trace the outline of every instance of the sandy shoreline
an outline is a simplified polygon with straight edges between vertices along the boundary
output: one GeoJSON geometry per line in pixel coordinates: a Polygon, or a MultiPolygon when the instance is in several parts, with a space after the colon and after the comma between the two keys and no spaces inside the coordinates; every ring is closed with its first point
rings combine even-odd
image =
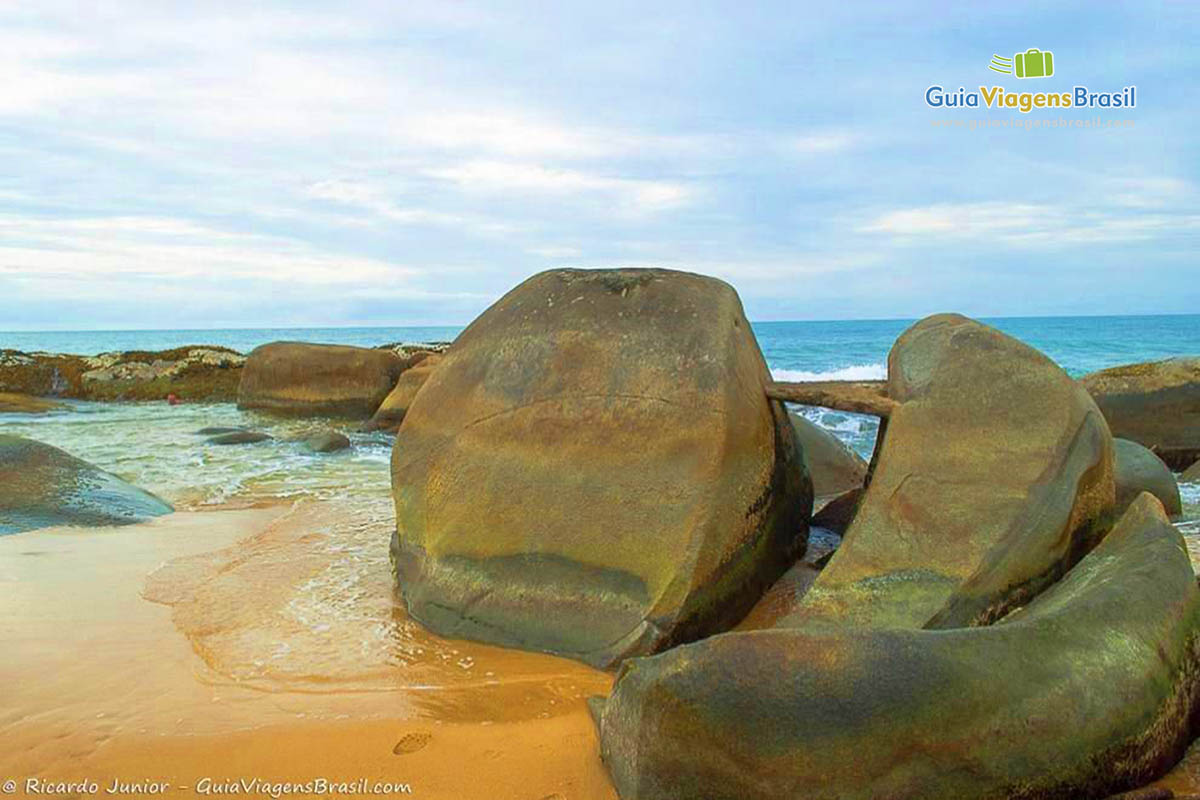
{"type": "MultiPolygon", "coordinates": [[[[52,781],[92,780],[102,794],[113,781],[168,783],[175,796],[214,793],[230,781],[303,782],[318,779],[408,784],[413,796],[436,798],[615,798],[601,763],[585,697],[606,691],[611,677],[564,659],[436,639],[392,607],[388,619],[357,617],[295,627],[295,616],[322,612],[319,576],[338,576],[338,555],[322,522],[341,513],[332,503],[319,503],[295,512],[286,507],[179,513],[127,528],[86,530],[60,528],[0,537],[0,635],[6,644],[0,679],[7,688],[0,704],[0,777],[17,779],[21,797],[28,777],[52,781]],[[408,656],[379,662],[383,646],[354,651],[355,639],[344,639],[341,651],[322,651],[320,634],[335,639],[380,628],[396,633],[408,656]],[[240,679],[251,652],[275,653],[291,644],[314,647],[313,660],[290,652],[256,680],[240,679]],[[177,590],[169,605],[147,599],[164,581],[177,590]]],[[[386,581],[373,559],[364,586],[346,587],[356,604],[384,610],[386,581]]]]}

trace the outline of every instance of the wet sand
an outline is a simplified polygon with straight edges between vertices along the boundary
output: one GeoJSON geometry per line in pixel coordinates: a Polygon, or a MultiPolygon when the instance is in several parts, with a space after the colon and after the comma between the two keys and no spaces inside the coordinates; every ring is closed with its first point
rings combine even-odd
{"type": "MultiPolygon", "coordinates": [[[[93,780],[102,795],[113,780],[170,783],[163,796],[215,795],[228,782],[259,780],[251,796],[267,796],[261,783],[304,783],[318,778],[375,789],[375,783],[407,784],[414,797],[612,800],[616,796],[604,771],[585,698],[607,692],[612,677],[568,660],[437,638],[409,619],[392,595],[386,559],[386,521],[381,510],[314,502],[288,507],[177,513],[142,525],[98,530],[54,529],[0,537],[0,686],[0,779],[18,779],[21,797],[27,777],[53,781],[93,780]]],[[[398,785],[389,794],[406,796],[398,785]]]]}

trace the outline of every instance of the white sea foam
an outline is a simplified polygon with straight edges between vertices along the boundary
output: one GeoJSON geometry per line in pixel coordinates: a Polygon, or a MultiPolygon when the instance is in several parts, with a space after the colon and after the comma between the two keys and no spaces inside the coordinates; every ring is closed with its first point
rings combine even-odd
{"type": "Polygon", "coordinates": [[[811,371],[776,368],[771,370],[773,377],[779,381],[798,382],[811,381],[858,380],[886,380],[886,363],[870,363],[849,366],[827,371],[811,371]]]}

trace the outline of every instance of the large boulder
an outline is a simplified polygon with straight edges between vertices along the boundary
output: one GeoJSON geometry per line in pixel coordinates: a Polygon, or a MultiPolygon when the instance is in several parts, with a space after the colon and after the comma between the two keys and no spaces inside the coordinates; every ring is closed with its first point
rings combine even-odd
{"type": "Polygon", "coordinates": [[[847,625],[881,627],[960,627],[993,621],[1052,582],[1093,545],[1114,505],[1113,444],[1103,418],[1083,388],[1042,353],[992,328],[958,315],[938,315],[918,322],[901,335],[889,354],[888,396],[899,403],[890,417],[875,471],[840,548],[788,622],[796,625],[816,619],[847,625]]]}
{"type": "Polygon", "coordinates": [[[255,348],[247,358],[238,391],[238,408],[263,410],[279,414],[297,416],[331,416],[361,419],[369,418],[391,390],[409,363],[390,350],[294,342],[276,342],[255,348]]]}
{"type": "Polygon", "coordinates": [[[120,478],[52,446],[20,437],[0,434],[0,535],[56,525],[99,526],[131,524],[174,511],[171,506],[153,495],[126,482],[120,478]]]}
{"type": "Polygon", "coordinates": [[[367,431],[381,430],[394,433],[398,429],[414,398],[442,359],[442,355],[436,353],[427,356],[413,366],[405,370],[392,390],[383,401],[363,429],[367,431]]]}
{"type": "Polygon", "coordinates": [[[1132,503],[1134,499],[1144,491],[1151,493],[1161,502],[1168,516],[1175,517],[1181,514],[1182,509],[1179,488],[1174,476],[1165,463],[1149,449],[1135,442],[1118,438],[1114,440],[1115,450],[1116,509],[1121,512],[1132,503]]]}
{"type": "Polygon", "coordinates": [[[768,371],[734,290],[716,279],[665,270],[559,270],[537,274],[507,294],[464,330],[410,405],[393,447],[392,476],[397,522],[392,548],[393,566],[410,613],[438,633],[566,655],[601,666],[731,627],[804,549],[812,488],[785,408],[763,394],[768,371]]]}
{"type": "Polygon", "coordinates": [[[1143,493],[1101,544],[1053,587],[996,625],[950,630],[809,627],[729,633],[623,664],[610,698],[600,707],[601,753],[623,800],[689,800],[701,798],[849,800],[1000,800],[1008,798],[1099,798],[1143,783],[1166,770],[1181,755],[1191,737],[1200,677],[1197,635],[1200,625],[1200,596],[1183,541],[1153,497],[1143,493]]]}
{"type": "Polygon", "coordinates": [[[1136,441],[1152,450],[1174,471],[1183,471],[1200,458],[1200,358],[1192,357],[1114,367],[1084,376],[1081,380],[1105,416],[1114,436],[1136,441]]]}
{"type": "Polygon", "coordinates": [[[815,498],[825,500],[862,486],[866,476],[868,465],[865,460],[830,431],[796,413],[791,413],[790,417],[796,430],[813,483],[815,498]]]}

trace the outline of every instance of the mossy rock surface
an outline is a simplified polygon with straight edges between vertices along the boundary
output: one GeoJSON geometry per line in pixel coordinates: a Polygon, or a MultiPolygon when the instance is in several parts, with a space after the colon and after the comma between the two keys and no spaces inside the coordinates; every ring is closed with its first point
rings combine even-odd
{"type": "Polygon", "coordinates": [[[0,392],[0,413],[42,414],[66,408],[64,404],[43,398],[20,394],[4,392],[0,392]]]}
{"type": "Polygon", "coordinates": [[[0,535],[56,525],[103,526],[131,524],[172,512],[171,506],[153,495],[107,472],[52,446],[20,437],[0,434],[0,535]]]}
{"type": "Polygon", "coordinates": [[[535,275],[500,299],[462,333],[412,401],[393,445],[392,475],[397,521],[391,555],[409,612],[440,634],[562,654],[603,666],[733,626],[804,548],[812,485],[783,405],[764,397],[767,368],[733,288],[715,279],[664,270],[558,270],[535,275]]]}
{"type": "Polygon", "coordinates": [[[789,622],[798,626],[815,620],[855,627],[956,627],[991,622],[1061,576],[1094,542],[1111,519],[1115,497],[1112,440],[1102,416],[1085,391],[1045,355],[999,331],[959,315],[938,315],[918,322],[901,335],[889,354],[888,393],[900,403],[890,418],[873,475],[839,549],[789,622]]]}
{"type": "Polygon", "coordinates": [[[260,410],[287,416],[325,416],[358,419],[368,419],[392,389],[402,373],[412,362],[387,349],[295,342],[277,342],[257,347],[247,357],[237,395],[238,408],[260,410]]]}
{"type": "Polygon", "coordinates": [[[1120,366],[1086,375],[1081,380],[1107,419],[1114,436],[1135,441],[1152,450],[1173,470],[1181,472],[1200,459],[1200,356],[1120,366]]]}
{"type": "Polygon", "coordinates": [[[139,401],[162,400],[172,393],[184,401],[203,402],[231,402],[236,399],[244,356],[228,348],[196,345],[161,351],[133,351],[86,356],[50,353],[25,353],[10,350],[0,351],[0,390],[36,395],[99,401],[139,401]]]}
{"type": "Polygon", "coordinates": [[[1200,598],[1182,537],[1168,522],[1157,499],[1143,493],[1103,541],[1060,581],[1019,611],[990,626],[944,630],[810,626],[730,633],[625,663],[600,714],[601,753],[623,800],[770,800],[797,797],[819,800],[978,800],[1098,798],[1145,783],[1166,771],[1188,746],[1197,705],[1200,598]]]}

